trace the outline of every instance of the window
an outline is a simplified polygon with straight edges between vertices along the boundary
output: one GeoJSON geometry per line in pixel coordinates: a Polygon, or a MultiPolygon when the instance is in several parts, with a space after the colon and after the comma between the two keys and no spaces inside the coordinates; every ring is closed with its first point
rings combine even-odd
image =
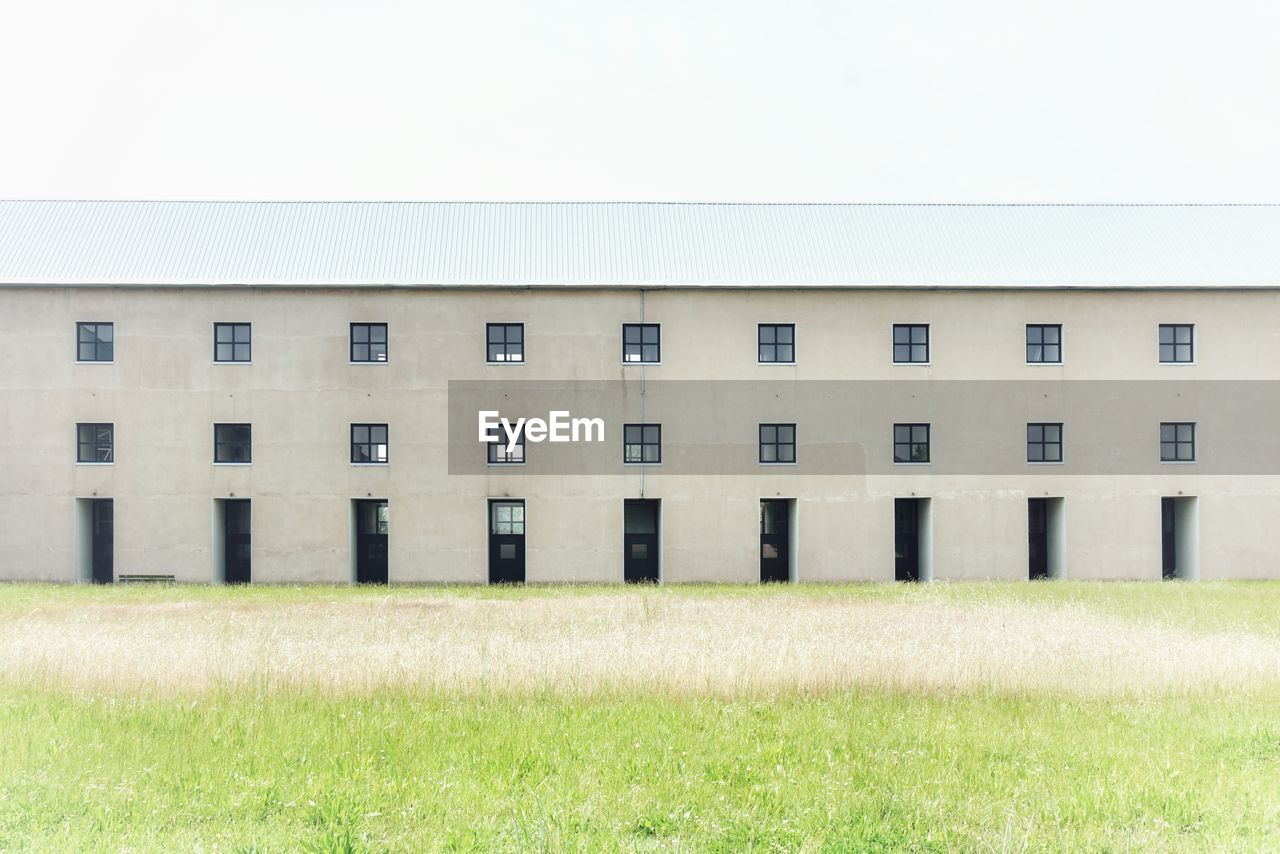
{"type": "Polygon", "coordinates": [[[1062,462],[1062,431],[1063,425],[1059,423],[1027,423],[1027,459],[1028,463],[1051,462],[1062,462]]]}
{"type": "Polygon", "coordinates": [[[524,506],[523,502],[496,501],[492,503],[492,534],[500,536],[523,536],[525,532],[524,506]]]}
{"type": "Polygon", "coordinates": [[[388,462],[388,424],[351,424],[351,462],[363,464],[384,464],[388,462]]]}
{"type": "Polygon", "coordinates": [[[108,322],[77,322],[77,360],[83,362],[112,362],[114,358],[114,337],[113,324],[108,322]]]}
{"type": "Polygon", "coordinates": [[[623,324],[623,359],[624,363],[651,364],[660,362],[660,324],[623,324]]]}
{"type": "Polygon", "coordinates": [[[624,424],[624,463],[639,464],[661,464],[661,424],[624,424]]]}
{"type": "Polygon", "coordinates": [[[1194,326],[1190,324],[1160,324],[1159,329],[1159,362],[1164,363],[1192,363],[1194,358],[1193,334],[1194,326]]]}
{"type": "Polygon", "coordinates": [[[251,361],[251,325],[247,323],[214,323],[215,341],[215,362],[241,362],[246,363],[251,361]]]}
{"type": "Polygon", "coordinates": [[[794,363],[795,359],[794,344],[794,324],[758,324],[758,359],[760,363],[794,363]]]}
{"type": "Polygon", "coordinates": [[[1194,462],[1196,458],[1195,449],[1195,423],[1189,422],[1166,422],[1160,425],[1161,452],[1160,457],[1162,462],[1194,462]]]}
{"type": "Polygon", "coordinates": [[[114,459],[113,451],[114,439],[114,425],[109,423],[79,423],[77,427],[77,462],[84,463],[112,463],[114,459]]]}
{"type": "Polygon", "coordinates": [[[930,463],[930,425],[926,423],[895,423],[893,427],[894,449],[894,463],[930,463]]]}
{"type": "Polygon", "coordinates": [[[487,361],[491,363],[522,363],[524,359],[524,324],[489,323],[487,327],[487,361]]]}
{"type": "Polygon", "coordinates": [[[759,424],[759,463],[796,463],[796,424],[759,424]]]}
{"type": "Polygon", "coordinates": [[[492,464],[521,464],[526,462],[525,453],[526,448],[525,437],[525,432],[522,427],[517,432],[515,445],[508,451],[508,444],[510,437],[502,425],[491,426],[486,435],[496,437],[497,441],[487,444],[487,463],[492,464]]]}
{"type": "Polygon", "coordinates": [[[929,363],[929,326],[925,324],[894,324],[893,329],[893,363],[916,364],[929,363]]]}
{"type": "Polygon", "coordinates": [[[1026,329],[1026,360],[1028,364],[1053,364],[1062,362],[1062,326],[1057,324],[1027,324],[1026,329]]]}
{"type": "Polygon", "coordinates": [[[251,424],[214,424],[214,463],[251,463],[251,424]]]}
{"type": "Polygon", "coordinates": [[[388,352],[387,343],[387,323],[351,323],[350,328],[350,361],[357,363],[383,363],[387,361],[388,352]]]}

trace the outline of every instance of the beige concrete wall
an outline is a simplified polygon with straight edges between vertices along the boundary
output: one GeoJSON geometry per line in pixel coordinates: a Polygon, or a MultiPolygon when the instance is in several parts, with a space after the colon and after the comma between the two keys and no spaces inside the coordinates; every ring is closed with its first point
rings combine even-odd
{"type": "MultiPolygon", "coordinates": [[[[1276,292],[670,290],[654,291],[450,290],[446,291],[354,290],[2,288],[0,300],[0,579],[75,580],[75,497],[110,496],[116,500],[116,572],[169,574],[196,583],[213,578],[212,499],[252,497],[255,582],[349,581],[352,498],[391,500],[390,576],[393,582],[483,582],[487,576],[486,499],[507,496],[526,500],[529,581],[621,581],[624,498],[641,497],[640,472],[566,478],[497,470],[483,476],[447,474],[446,385],[450,379],[624,379],[783,379],[872,379],[920,382],[961,379],[1272,379],[1280,362],[1280,337],[1271,321],[1280,305],[1276,292]],[[662,323],[662,364],[641,369],[621,365],[621,323],[641,320],[662,323]],[[485,366],[484,324],[495,320],[526,323],[526,365],[485,366]],[[368,421],[390,424],[390,466],[351,466],[348,461],[348,424],[368,421]],[[352,320],[390,323],[390,361],[384,365],[348,365],[348,325],[352,320]],[[75,464],[74,424],[96,420],[116,424],[116,462],[108,467],[75,464]],[[1030,322],[1063,323],[1065,363],[1051,368],[1025,365],[1022,327],[1030,322]],[[930,366],[894,366],[889,355],[893,322],[929,322],[933,357],[930,366]],[[113,365],[75,364],[75,321],[114,321],[117,353],[113,365]],[[212,424],[252,422],[254,459],[251,466],[212,465],[212,424]],[[797,363],[786,367],[756,364],[758,322],[792,322],[797,326],[797,363]],[[1155,330],[1160,322],[1196,323],[1197,363],[1189,366],[1158,365],[1155,330]],[[219,321],[253,322],[253,364],[213,363],[212,324],[219,321]]],[[[893,497],[931,497],[935,579],[1024,578],[1027,564],[1026,498],[1045,495],[1066,497],[1068,578],[1158,578],[1160,574],[1160,495],[1199,495],[1201,578],[1280,577],[1275,519],[1280,518],[1280,478],[1207,476],[1176,467],[1157,476],[945,476],[916,468],[888,476],[826,476],[765,469],[737,476],[701,477],[648,471],[642,496],[662,500],[662,574],[667,582],[758,580],[758,500],[781,496],[797,500],[797,577],[802,583],[893,578],[893,497]]]]}

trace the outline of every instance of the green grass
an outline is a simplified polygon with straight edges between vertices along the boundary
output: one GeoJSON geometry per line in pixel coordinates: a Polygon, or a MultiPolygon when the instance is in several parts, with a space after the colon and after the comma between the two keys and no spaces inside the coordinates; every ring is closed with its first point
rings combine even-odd
{"type": "MultiPolygon", "coordinates": [[[[727,699],[665,692],[563,694],[382,690],[366,696],[329,696],[303,690],[213,692],[180,697],[93,693],[0,680],[0,850],[419,850],[423,849],[932,850],[1274,850],[1280,847],[1280,692],[1274,684],[1231,695],[1083,698],[1022,694],[845,691],[727,699]]],[[[606,592],[617,596],[855,598],[1078,607],[1130,620],[1158,622],[1196,632],[1240,632],[1271,641],[1280,636],[1280,584],[1147,585],[970,585],[818,587],[781,589],[711,588],[606,592]]],[[[13,623],[34,609],[193,600],[277,605],[423,595],[421,590],[143,588],[105,589],[0,586],[0,623],[13,623]]],[[[566,597],[603,589],[430,590],[431,595],[483,598],[566,597]]]]}

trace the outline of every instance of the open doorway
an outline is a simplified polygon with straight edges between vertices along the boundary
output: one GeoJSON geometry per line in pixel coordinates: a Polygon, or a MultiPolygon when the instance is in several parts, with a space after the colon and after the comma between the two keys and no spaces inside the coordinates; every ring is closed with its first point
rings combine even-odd
{"type": "Polygon", "coordinates": [[[931,498],[897,498],[894,503],[895,507],[895,580],[908,582],[932,580],[931,529],[932,525],[931,508],[931,498]]]}
{"type": "Polygon", "coordinates": [[[389,502],[384,499],[353,500],[353,580],[358,584],[389,584],[389,502]]]}
{"type": "Polygon", "coordinates": [[[247,584],[251,582],[251,563],[252,555],[251,532],[251,503],[249,499],[228,499],[214,499],[214,538],[215,580],[228,584],[247,584]]]}
{"type": "Polygon", "coordinates": [[[1028,576],[1031,580],[1065,578],[1065,499],[1060,498],[1028,498],[1028,553],[1029,557],[1028,576]]]}
{"type": "Polygon", "coordinates": [[[1162,541],[1161,545],[1162,577],[1167,580],[1199,580],[1199,566],[1198,497],[1177,496],[1161,498],[1161,523],[1162,541]]]}
{"type": "Polygon", "coordinates": [[[791,499],[762,499],[760,503],[760,583],[786,583],[794,579],[793,545],[795,502],[791,499]]]}
{"type": "Polygon", "coordinates": [[[77,531],[76,547],[77,579],[90,583],[109,584],[114,583],[114,501],[110,498],[76,499],[76,525],[77,531]]]}

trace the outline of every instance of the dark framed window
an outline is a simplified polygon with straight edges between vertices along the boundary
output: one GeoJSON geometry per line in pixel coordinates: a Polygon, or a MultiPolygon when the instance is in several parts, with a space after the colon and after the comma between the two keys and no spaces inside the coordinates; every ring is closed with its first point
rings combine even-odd
{"type": "Polygon", "coordinates": [[[350,361],[360,363],[385,363],[388,359],[387,323],[350,323],[350,361]]]}
{"type": "Polygon", "coordinates": [[[796,424],[759,424],[759,463],[796,463],[796,424]]]}
{"type": "Polygon", "coordinates": [[[758,362],[763,363],[795,363],[795,329],[794,324],[758,324],[758,362]]]}
{"type": "Polygon", "coordinates": [[[494,465],[511,464],[521,464],[526,462],[526,451],[525,432],[522,428],[517,431],[516,442],[512,449],[508,450],[509,435],[503,425],[499,424],[487,429],[487,436],[495,436],[497,441],[487,444],[487,462],[494,465]]]}
{"type": "Polygon", "coordinates": [[[388,424],[351,424],[351,463],[382,464],[388,463],[388,424]]]}
{"type": "Polygon", "coordinates": [[[219,423],[214,425],[214,463],[250,463],[252,451],[252,429],[250,424],[219,423]]]}
{"type": "Polygon", "coordinates": [[[896,423],[893,425],[894,463],[930,463],[930,423],[896,423]]]}
{"type": "Polygon", "coordinates": [[[251,323],[214,323],[215,357],[215,362],[251,362],[251,323]]]}
{"type": "Polygon", "coordinates": [[[1063,462],[1062,442],[1063,425],[1059,423],[1027,423],[1027,459],[1028,463],[1045,462],[1063,462]]]}
{"type": "Polygon", "coordinates": [[[623,324],[623,359],[624,363],[647,364],[660,362],[660,324],[623,324]]]}
{"type": "Polygon", "coordinates": [[[77,360],[84,362],[112,362],[114,358],[114,331],[112,322],[77,322],[77,360]]]}
{"type": "Polygon", "coordinates": [[[1195,440],[1196,436],[1196,424],[1192,422],[1163,422],[1160,426],[1161,451],[1160,456],[1161,462],[1194,462],[1196,458],[1195,440]]]}
{"type": "Polygon", "coordinates": [[[1053,364],[1062,362],[1062,328],[1060,324],[1027,324],[1026,329],[1026,360],[1028,364],[1053,364]]]}
{"type": "Polygon", "coordinates": [[[78,423],[77,428],[77,463],[114,463],[114,425],[109,423],[78,423]]]}
{"type": "Polygon", "coordinates": [[[624,463],[639,464],[661,464],[661,424],[624,424],[624,463]]]}
{"type": "Polygon", "coordinates": [[[491,534],[501,536],[524,535],[525,531],[524,501],[491,501],[491,534]]]}
{"type": "Polygon", "coordinates": [[[893,363],[915,364],[928,363],[930,359],[929,348],[929,324],[893,324],[893,363]]]}
{"type": "Polygon", "coordinates": [[[1194,361],[1194,324],[1159,324],[1159,362],[1164,363],[1190,363],[1194,361]]]}
{"type": "Polygon", "coordinates": [[[522,363],[524,359],[524,324],[498,323],[489,323],[486,327],[487,351],[487,361],[491,363],[522,363]]]}

